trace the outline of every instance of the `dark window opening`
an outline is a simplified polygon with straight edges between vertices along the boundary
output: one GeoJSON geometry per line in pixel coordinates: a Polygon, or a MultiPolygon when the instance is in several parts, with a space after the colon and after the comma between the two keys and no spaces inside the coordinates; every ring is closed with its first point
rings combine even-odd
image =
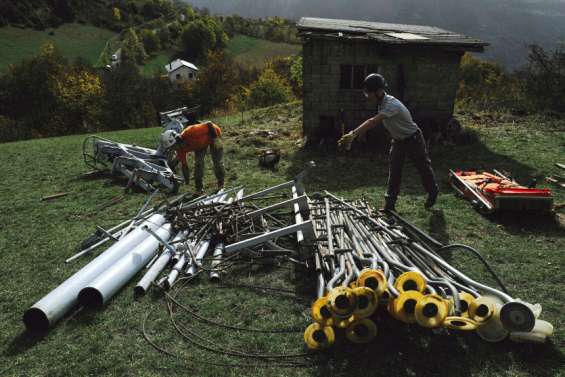
{"type": "Polygon", "coordinates": [[[341,136],[336,127],[336,120],[334,116],[329,116],[321,115],[319,118],[319,126],[317,130],[317,134],[315,139],[319,141],[322,144],[335,144],[341,136]]]}
{"type": "Polygon", "coordinates": [[[341,65],[340,68],[340,89],[351,89],[352,85],[352,72],[353,68],[352,65],[341,65]]]}
{"type": "Polygon", "coordinates": [[[340,89],[362,89],[363,82],[366,76],[371,73],[379,73],[379,65],[340,65],[340,89]]]}
{"type": "Polygon", "coordinates": [[[176,74],[176,79],[180,79],[181,77],[181,75],[180,74],[176,74]]]}
{"type": "Polygon", "coordinates": [[[353,89],[362,89],[363,82],[366,76],[366,66],[362,65],[355,65],[353,69],[353,89]]]}

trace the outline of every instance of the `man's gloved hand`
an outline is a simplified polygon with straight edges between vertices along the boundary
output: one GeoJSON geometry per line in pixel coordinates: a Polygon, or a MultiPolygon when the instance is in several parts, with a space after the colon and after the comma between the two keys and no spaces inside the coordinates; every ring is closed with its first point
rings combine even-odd
{"type": "Polygon", "coordinates": [[[353,142],[357,135],[352,131],[350,131],[350,132],[342,136],[338,141],[338,146],[339,150],[343,150],[348,151],[351,149],[352,142],[353,142]]]}

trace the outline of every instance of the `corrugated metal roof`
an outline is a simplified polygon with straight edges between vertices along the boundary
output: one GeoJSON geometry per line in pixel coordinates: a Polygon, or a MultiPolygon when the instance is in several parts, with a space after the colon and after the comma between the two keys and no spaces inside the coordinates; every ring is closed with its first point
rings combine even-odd
{"type": "Polygon", "coordinates": [[[480,40],[460,34],[435,27],[430,26],[397,24],[352,20],[347,20],[315,18],[304,17],[298,22],[297,27],[301,36],[306,37],[316,37],[362,39],[371,40],[387,44],[396,44],[449,46],[458,47],[468,50],[481,51],[490,44],[480,40]]]}

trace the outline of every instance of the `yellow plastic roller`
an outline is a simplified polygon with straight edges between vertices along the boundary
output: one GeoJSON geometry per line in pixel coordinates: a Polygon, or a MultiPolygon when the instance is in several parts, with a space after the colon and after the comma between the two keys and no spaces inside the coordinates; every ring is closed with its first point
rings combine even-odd
{"type": "Polygon", "coordinates": [[[431,294],[422,297],[417,303],[415,308],[414,315],[417,323],[422,326],[428,328],[439,328],[449,313],[449,303],[440,296],[436,294],[431,294]]]}
{"type": "Polygon", "coordinates": [[[473,303],[475,299],[476,298],[472,295],[466,292],[459,292],[459,296],[460,302],[461,312],[460,316],[463,317],[469,317],[469,309],[473,303]]]}
{"type": "Polygon", "coordinates": [[[306,329],[304,333],[304,340],[308,348],[312,350],[316,350],[325,349],[331,347],[335,342],[335,333],[332,327],[323,325],[317,322],[309,325],[306,329]]]}
{"type": "Polygon", "coordinates": [[[361,344],[369,343],[376,337],[377,333],[377,328],[375,324],[372,320],[365,318],[356,321],[350,324],[347,328],[345,332],[348,340],[354,343],[361,344]]]}
{"type": "Polygon", "coordinates": [[[474,321],[467,317],[460,316],[449,316],[444,319],[443,325],[449,329],[467,331],[471,331],[476,330],[478,326],[477,322],[474,321]]]}
{"type": "Polygon", "coordinates": [[[358,287],[353,290],[354,295],[356,296],[356,308],[353,315],[357,318],[364,318],[368,317],[372,315],[376,309],[378,305],[378,298],[374,290],[370,288],[366,287],[358,287]]]}
{"type": "Polygon", "coordinates": [[[491,318],[495,311],[496,306],[499,302],[497,299],[490,296],[480,296],[472,301],[468,309],[468,313],[469,317],[478,323],[481,324],[487,321],[491,318]]]}
{"type": "Polygon", "coordinates": [[[342,286],[340,286],[333,289],[329,292],[328,297],[329,306],[333,314],[340,319],[344,319],[351,316],[356,307],[356,297],[351,288],[342,286]]]}
{"type": "Polygon", "coordinates": [[[415,313],[416,305],[423,297],[422,293],[415,291],[404,291],[390,303],[389,308],[393,317],[403,322],[408,323],[416,323],[415,313]]]}
{"type": "Polygon", "coordinates": [[[360,286],[371,288],[377,295],[379,297],[386,291],[387,285],[386,279],[384,273],[380,270],[369,269],[361,270],[361,274],[357,280],[357,286],[362,287],[360,286]]]}
{"type": "Polygon", "coordinates": [[[320,297],[313,303],[311,309],[311,313],[313,320],[319,323],[327,323],[328,320],[331,320],[332,316],[327,297],[320,297]]]}
{"type": "Polygon", "coordinates": [[[420,273],[412,271],[408,271],[400,275],[395,281],[394,286],[400,293],[410,291],[417,291],[423,293],[426,287],[426,282],[424,277],[420,273]]]}
{"type": "Polygon", "coordinates": [[[339,318],[335,316],[332,318],[331,322],[327,322],[329,323],[333,323],[331,324],[336,328],[344,329],[348,327],[350,323],[354,322],[354,317],[353,315],[346,318],[339,318]]]}

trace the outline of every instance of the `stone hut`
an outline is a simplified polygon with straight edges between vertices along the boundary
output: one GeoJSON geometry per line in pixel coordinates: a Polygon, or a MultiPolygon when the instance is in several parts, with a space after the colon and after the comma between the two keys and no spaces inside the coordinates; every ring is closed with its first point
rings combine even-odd
{"type": "MultiPolygon", "coordinates": [[[[459,66],[462,55],[468,51],[481,53],[488,44],[479,40],[435,27],[358,21],[314,18],[302,18],[297,25],[299,34],[303,41],[303,80],[304,84],[303,117],[303,131],[309,145],[325,141],[334,141],[344,132],[356,126],[376,113],[376,104],[367,103],[361,88],[364,77],[370,73],[380,73],[387,79],[389,87],[388,92],[405,103],[427,136],[446,127],[453,115],[455,97],[459,82],[459,66]]],[[[379,133],[377,129],[373,134],[373,138],[383,139],[379,133]]]]}

